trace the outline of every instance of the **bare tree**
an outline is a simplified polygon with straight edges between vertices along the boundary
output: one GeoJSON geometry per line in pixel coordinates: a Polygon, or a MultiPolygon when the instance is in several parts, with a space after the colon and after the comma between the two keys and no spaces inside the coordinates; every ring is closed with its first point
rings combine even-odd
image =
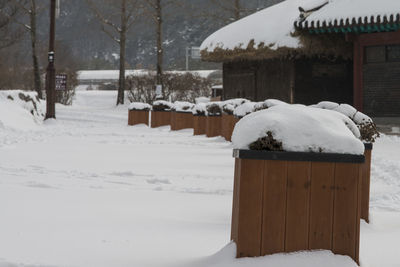
{"type": "Polygon", "coordinates": [[[5,48],[11,45],[20,40],[21,35],[21,31],[18,27],[14,27],[12,24],[13,20],[17,17],[18,13],[18,7],[13,4],[11,0],[0,0],[0,49],[5,48]]]}
{"type": "MultiPolygon", "coordinates": [[[[125,92],[125,67],[126,49],[127,33],[136,21],[141,11],[142,6],[138,0],[103,0],[103,5],[96,5],[93,0],[86,0],[100,22],[102,27],[102,30],[113,40],[119,45],[120,54],[119,81],[117,103],[117,105],[124,104],[125,92]]],[[[102,1],[96,1],[97,3],[102,1]]]]}
{"type": "Polygon", "coordinates": [[[169,5],[173,4],[177,4],[179,2],[176,0],[145,0],[145,3],[147,3],[146,13],[150,19],[154,22],[155,28],[157,56],[157,61],[156,72],[157,70],[156,81],[157,85],[160,85],[162,89],[162,94],[164,97],[163,74],[163,58],[164,54],[163,43],[163,37],[162,35],[164,19],[166,15],[165,10],[169,5]]]}
{"type": "Polygon", "coordinates": [[[21,16],[17,16],[9,17],[11,21],[19,25],[24,29],[30,34],[31,47],[31,51],[33,67],[34,90],[38,93],[38,97],[42,99],[43,97],[42,91],[42,87],[40,75],[40,69],[37,50],[37,24],[36,22],[38,13],[40,8],[37,5],[37,0],[10,0],[28,19],[29,22],[25,23],[23,19],[21,21],[21,16]]]}

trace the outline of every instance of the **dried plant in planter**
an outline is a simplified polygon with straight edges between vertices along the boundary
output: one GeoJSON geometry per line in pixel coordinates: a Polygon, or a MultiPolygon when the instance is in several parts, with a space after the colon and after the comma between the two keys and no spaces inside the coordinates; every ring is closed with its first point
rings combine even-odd
{"type": "Polygon", "coordinates": [[[357,125],[360,131],[361,137],[361,139],[363,142],[372,143],[376,141],[376,139],[380,137],[380,134],[377,129],[376,124],[372,122],[367,122],[369,123],[365,123],[358,125],[357,125]]]}
{"type": "Polygon", "coordinates": [[[267,136],[261,138],[249,145],[250,150],[257,150],[276,151],[283,151],[283,149],[282,142],[280,142],[274,139],[271,131],[267,131],[267,136]]]}
{"type": "Polygon", "coordinates": [[[222,110],[219,104],[215,103],[208,105],[207,108],[208,115],[215,116],[220,115],[222,114],[222,110]]]}
{"type": "Polygon", "coordinates": [[[230,104],[225,104],[222,109],[224,113],[225,114],[229,115],[233,115],[233,114],[235,107],[234,105],[230,104]]]}
{"type": "Polygon", "coordinates": [[[171,110],[171,106],[164,103],[156,103],[154,104],[153,105],[153,111],[169,111],[171,110]]]}
{"type": "Polygon", "coordinates": [[[263,110],[268,109],[268,107],[267,103],[263,102],[259,103],[257,103],[254,107],[254,112],[260,111],[263,110]]]}

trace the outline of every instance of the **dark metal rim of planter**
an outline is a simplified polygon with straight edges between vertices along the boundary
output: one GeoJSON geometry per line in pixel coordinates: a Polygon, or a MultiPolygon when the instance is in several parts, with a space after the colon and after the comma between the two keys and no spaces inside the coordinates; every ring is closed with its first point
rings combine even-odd
{"type": "Polygon", "coordinates": [[[364,143],[365,149],[368,150],[372,150],[373,148],[373,144],[371,143],[364,143]]]}
{"type": "Polygon", "coordinates": [[[292,152],[270,151],[266,151],[246,150],[234,149],[233,152],[233,157],[243,159],[266,160],[296,161],[302,161],[325,162],[352,163],[364,163],[365,159],[364,155],[341,154],[337,153],[327,153],[305,152],[292,152]]]}
{"type": "Polygon", "coordinates": [[[183,111],[173,111],[171,112],[179,113],[188,114],[192,114],[192,111],[191,110],[187,112],[183,111]]]}
{"type": "Polygon", "coordinates": [[[149,109],[129,109],[129,111],[143,111],[148,112],[151,110],[149,109]]]}
{"type": "Polygon", "coordinates": [[[150,110],[153,112],[171,112],[171,110],[150,110]]]}

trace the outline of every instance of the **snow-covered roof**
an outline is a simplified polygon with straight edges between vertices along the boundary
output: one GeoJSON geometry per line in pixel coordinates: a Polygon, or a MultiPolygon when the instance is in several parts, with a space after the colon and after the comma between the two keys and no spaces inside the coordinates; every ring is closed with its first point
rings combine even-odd
{"type": "Polygon", "coordinates": [[[265,59],[295,55],[299,51],[312,56],[322,53],[346,57],[346,54],[339,54],[344,51],[328,51],[331,45],[325,43],[313,44],[313,42],[303,42],[305,37],[298,29],[306,28],[310,26],[327,24],[338,25],[350,25],[346,22],[378,23],[381,21],[400,22],[400,0],[286,0],[235,22],[220,29],[208,37],[201,45],[201,52],[203,60],[216,61],[229,61],[241,59],[265,59]],[[320,49],[321,45],[326,47],[320,49]]]}
{"type": "Polygon", "coordinates": [[[307,28],[337,26],[344,26],[356,24],[372,24],[384,22],[391,22],[391,23],[400,21],[400,0],[329,0],[328,4],[316,11],[306,15],[305,19],[296,22],[296,26],[300,28],[307,28]]]}
{"type": "Polygon", "coordinates": [[[300,46],[299,39],[291,34],[295,31],[294,23],[299,16],[299,12],[298,7],[307,0],[288,0],[267,8],[247,17],[228,25],[209,36],[202,44],[200,48],[201,51],[212,52],[216,49],[231,50],[238,48],[246,49],[251,41],[254,40],[254,48],[263,45],[272,49],[276,49],[281,47],[296,48],[300,46]]]}

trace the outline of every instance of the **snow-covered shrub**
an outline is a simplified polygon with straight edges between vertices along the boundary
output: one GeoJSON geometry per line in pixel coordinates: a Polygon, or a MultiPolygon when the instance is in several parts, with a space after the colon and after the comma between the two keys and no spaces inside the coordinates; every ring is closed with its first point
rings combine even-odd
{"type": "Polygon", "coordinates": [[[39,123],[43,121],[45,115],[44,110],[45,103],[38,98],[36,92],[29,92],[18,90],[0,91],[0,126],[5,127],[16,129],[25,129],[31,127],[35,127],[39,123]]]}
{"type": "Polygon", "coordinates": [[[356,154],[360,155],[364,153],[364,145],[359,139],[360,133],[354,122],[346,116],[337,112],[298,105],[288,105],[277,105],[268,109],[256,112],[246,116],[237,123],[233,133],[232,140],[235,148],[240,149],[284,150],[282,151],[305,152],[340,153],[356,154]]]}
{"type": "Polygon", "coordinates": [[[257,103],[255,102],[247,102],[241,105],[236,108],[235,107],[234,113],[233,111],[234,116],[241,118],[255,111],[255,107],[257,103]]]}
{"type": "Polygon", "coordinates": [[[181,112],[191,113],[194,106],[194,104],[189,102],[181,101],[175,101],[173,105],[172,111],[181,112]]]}
{"type": "Polygon", "coordinates": [[[238,99],[233,99],[227,100],[221,103],[222,108],[223,112],[224,113],[229,115],[233,115],[234,111],[235,108],[245,103],[250,102],[249,100],[241,98],[236,98],[238,99]]]}
{"type": "Polygon", "coordinates": [[[172,110],[174,106],[173,103],[167,101],[159,100],[154,102],[153,101],[152,110],[155,111],[170,111],[172,110]]]}
{"type": "Polygon", "coordinates": [[[218,116],[222,115],[222,113],[221,102],[212,102],[207,105],[207,115],[212,116],[218,116]]]}
{"type": "Polygon", "coordinates": [[[195,105],[192,110],[192,114],[194,115],[203,116],[207,115],[207,103],[199,103],[195,105]]]}
{"type": "Polygon", "coordinates": [[[380,137],[380,133],[378,131],[376,125],[370,117],[358,111],[352,106],[348,104],[340,104],[328,101],[324,101],[312,106],[314,107],[324,109],[332,110],[343,114],[348,117],[356,124],[359,129],[360,133],[360,139],[364,142],[372,143],[376,141],[376,139],[380,137]]]}
{"type": "Polygon", "coordinates": [[[149,104],[140,102],[134,102],[130,104],[129,109],[129,110],[146,111],[150,111],[152,107],[149,104]]]}

